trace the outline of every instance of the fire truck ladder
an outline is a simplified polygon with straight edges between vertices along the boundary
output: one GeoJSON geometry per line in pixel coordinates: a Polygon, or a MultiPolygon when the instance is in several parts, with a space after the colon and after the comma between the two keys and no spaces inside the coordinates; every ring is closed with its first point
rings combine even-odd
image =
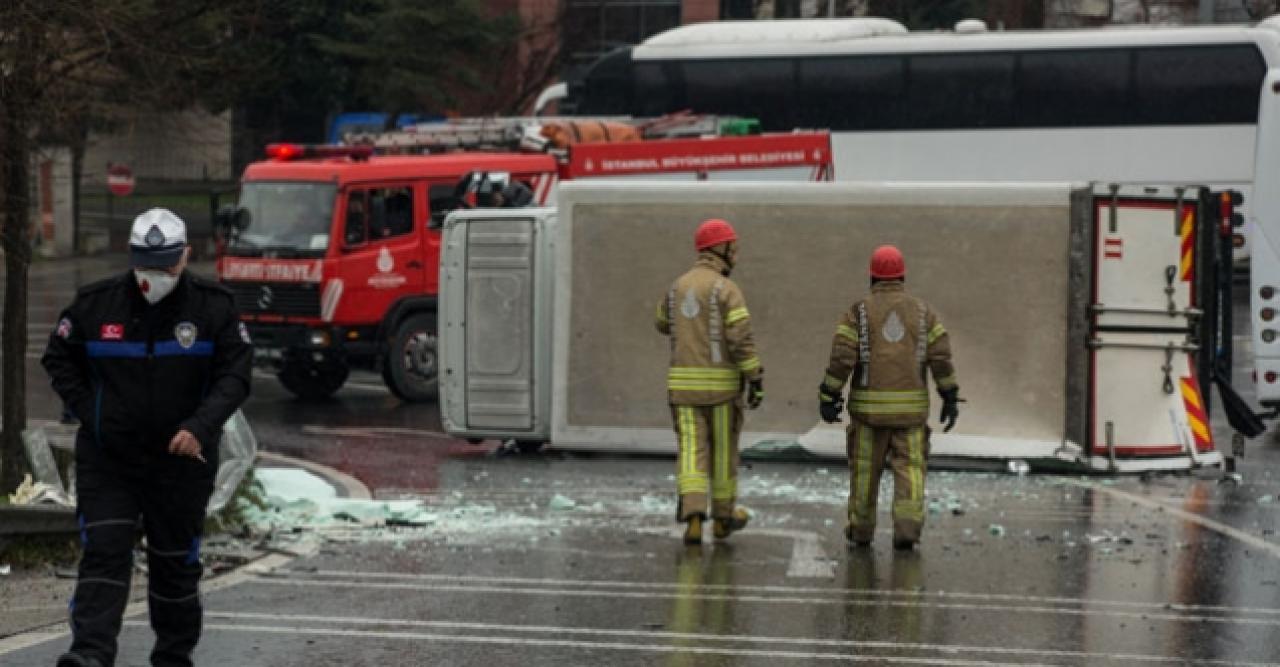
{"type": "Polygon", "coordinates": [[[554,122],[580,122],[607,121],[631,124],[639,129],[644,139],[659,139],[716,136],[751,133],[754,121],[740,118],[682,112],[652,119],[636,119],[628,117],[508,117],[452,119],[442,122],[424,123],[384,132],[355,132],[344,136],[344,144],[369,144],[382,153],[425,153],[467,150],[492,150],[541,152],[549,150],[547,142],[540,134],[542,125],[554,122]]]}

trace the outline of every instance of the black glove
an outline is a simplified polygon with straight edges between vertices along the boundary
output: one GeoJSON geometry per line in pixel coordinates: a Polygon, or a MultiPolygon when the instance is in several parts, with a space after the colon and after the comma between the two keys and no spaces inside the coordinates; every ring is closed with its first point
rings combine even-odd
{"type": "Polygon", "coordinates": [[[820,385],[820,414],[823,421],[827,423],[835,423],[840,421],[843,405],[843,401],[838,394],[834,395],[830,394],[828,388],[824,385],[820,385]]]}
{"type": "Polygon", "coordinates": [[[749,381],[747,396],[747,407],[752,410],[758,409],[761,405],[764,399],[763,378],[757,378],[749,381]]]}
{"type": "Polygon", "coordinates": [[[945,389],[938,392],[943,400],[943,405],[940,416],[940,420],[944,425],[944,432],[948,432],[953,429],[959,416],[959,407],[958,388],[945,389]]]}

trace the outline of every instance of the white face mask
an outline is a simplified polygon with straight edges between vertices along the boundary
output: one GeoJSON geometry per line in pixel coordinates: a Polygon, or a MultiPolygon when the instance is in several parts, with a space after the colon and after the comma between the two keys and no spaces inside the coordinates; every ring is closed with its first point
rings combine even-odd
{"type": "Polygon", "coordinates": [[[134,269],[134,274],[144,298],[152,305],[157,303],[172,292],[177,284],[179,277],[163,271],[145,270],[134,269]]]}

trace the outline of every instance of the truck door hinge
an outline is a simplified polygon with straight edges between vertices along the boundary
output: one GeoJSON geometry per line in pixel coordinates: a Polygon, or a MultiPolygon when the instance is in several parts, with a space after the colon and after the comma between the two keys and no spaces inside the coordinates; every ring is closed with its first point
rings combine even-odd
{"type": "Polygon", "coordinates": [[[1118,231],[1118,202],[1120,185],[1114,183],[1109,185],[1111,195],[1111,199],[1109,209],[1109,232],[1115,235],[1118,231]]]}
{"type": "Polygon", "coordinates": [[[1175,193],[1176,195],[1174,213],[1174,236],[1180,238],[1182,233],[1182,215],[1186,190],[1186,187],[1175,187],[1175,193]]]}

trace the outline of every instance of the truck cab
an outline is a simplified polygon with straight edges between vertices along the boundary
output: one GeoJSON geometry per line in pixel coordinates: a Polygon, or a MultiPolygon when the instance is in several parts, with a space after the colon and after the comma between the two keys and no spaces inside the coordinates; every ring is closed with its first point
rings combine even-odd
{"type": "Polygon", "coordinates": [[[471,153],[406,156],[376,156],[360,146],[311,148],[278,143],[268,148],[269,159],[252,164],[244,171],[238,204],[218,215],[225,236],[217,267],[219,279],[232,291],[255,346],[255,363],[273,370],[285,388],[305,400],[329,397],[344,384],[352,367],[379,371],[390,390],[405,401],[429,401],[437,395],[436,323],[441,227],[445,214],[462,205],[454,191],[462,178],[475,171],[510,174],[511,180],[529,184],[555,176],[556,162],[545,154],[471,153]]]}

